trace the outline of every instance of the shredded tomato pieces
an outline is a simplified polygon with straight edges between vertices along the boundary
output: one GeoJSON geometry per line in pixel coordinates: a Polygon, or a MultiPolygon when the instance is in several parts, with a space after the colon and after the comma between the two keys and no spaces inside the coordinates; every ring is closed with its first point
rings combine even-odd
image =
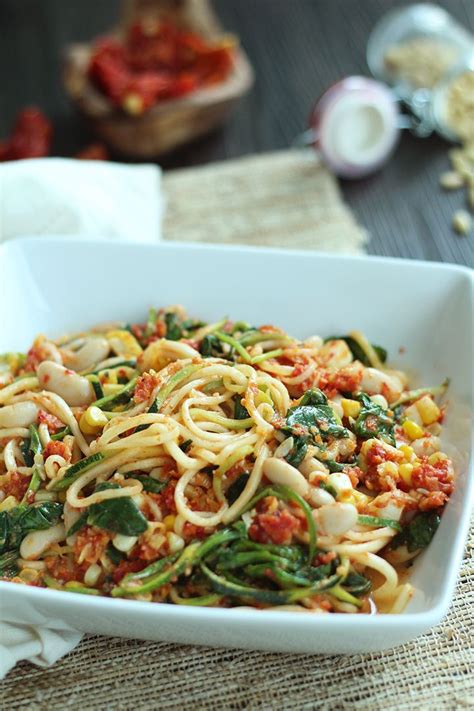
{"type": "Polygon", "coordinates": [[[55,434],[58,430],[63,429],[65,425],[62,423],[60,419],[48,412],[44,410],[39,410],[38,416],[37,420],[38,424],[46,424],[47,427],[50,434],[55,434]]]}
{"type": "Polygon", "coordinates": [[[300,530],[301,526],[301,521],[287,510],[277,510],[272,513],[264,513],[256,515],[249,529],[249,537],[253,540],[260,543],[273,543],[282,545],[286,545],[291,543],[294,534],[300,530]]]}

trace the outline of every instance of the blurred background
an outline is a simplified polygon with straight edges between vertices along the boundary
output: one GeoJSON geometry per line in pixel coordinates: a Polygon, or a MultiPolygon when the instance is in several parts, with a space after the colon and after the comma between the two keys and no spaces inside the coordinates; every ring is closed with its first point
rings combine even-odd
{"type": "MultiPolygon", "coordinates": [[[[237,34],[255,72],[255,82],[251,91],[243,98],[224,126],[208,136],[159,160],[164,169],[194,165],[287,147],[307,126],[308,115],[318,95],[332,82],[348,74],[369,74],[366,62],[367,40],[376,22],[386,11],[409,3],[385,0],[214,0],[213,6],[225,30],[237,34]]],[[[119,0],[82,0],[78,3],[59,0],[0,0],[0,138],[8,135],[17,112],[26,105],[37,104],[55,124],[55,134],[52,155],[71,156],[93,139],[66,95],[61,78],[62,55],[70,42],[87,41],[109,30],[117,21],[120,10],[119,0]]],[[[357,181],[341,181],[344,196],[359,220],[371,232],[370,253],[453,262],[474,266],[474,236],[458,237],[450,229],[451,214],[464,203],[461,192],[440,193],[439,174],[448,169],[447,142],[436,136],[419,140],[405,131],[395,155],[376,175],[357,181]]],[[[474,30],[474,0],[440,0],[439,4],[470,30],[474,30]]]]}

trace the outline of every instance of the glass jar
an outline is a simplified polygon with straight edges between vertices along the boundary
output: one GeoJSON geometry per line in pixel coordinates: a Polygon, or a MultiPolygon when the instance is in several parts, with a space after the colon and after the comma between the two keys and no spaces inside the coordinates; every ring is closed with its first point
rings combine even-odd
{"type": "Polygon", "coordinates": [[[454,72],[463,70],[468,64],[468,58],[474,50],[474,37],[445,10],[433,4],[421,3],[391,11],[381,19],[372,32],[367,47],[367,63],[373,76],[389,84],[399,98],[407,104],[415,118],[412,128],[417,135],[425,136],[436,130],[449,140],[453,140],[453,134],[443,122],[442,113],[439,109],[441,99],[436,99],[439,89],[454,72]]]}

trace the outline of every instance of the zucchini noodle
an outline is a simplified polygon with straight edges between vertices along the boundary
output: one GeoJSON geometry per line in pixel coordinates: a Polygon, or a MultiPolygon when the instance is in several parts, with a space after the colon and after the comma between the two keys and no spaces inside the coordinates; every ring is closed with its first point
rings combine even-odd
{"type": "Polygon", "coordinates": [[[257,327],[224,319],[208,324],[188,318],[182,306],[151,310],[144,322],[127,325],[115,322],[53,340],[40,335],[27,353],[1,356],[9,369],[0,389],[0,532],[0,579],[63,590],[192,606],[241,607],[321,614],[372,614],[375,610],[400,614],[413,596],[413,586],[401,581],[400,572],[431,540],[453,487],[453,464],[437,445],[444,413],[442,399],[449,383],[409,390],[406,375],[385,367],[386,352],[357,330],[345,336],[299,340],[270,325],[257,327]],[[41,547],[42,531],[54,527],[54,543],[41,547]]]}

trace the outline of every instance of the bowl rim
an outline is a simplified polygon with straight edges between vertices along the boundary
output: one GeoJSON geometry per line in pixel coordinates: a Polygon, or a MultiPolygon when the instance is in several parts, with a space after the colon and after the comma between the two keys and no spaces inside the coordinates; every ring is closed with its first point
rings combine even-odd
{"type": "MultiPolygon", "coordinates": [[[[265,610],[265,617],[259,616],[260,610],[244,608],[213,608],[205,607],[193,608],[165,603],[154,603],[101,596],[92,597],[70,592],[66,598],[64,592],[4,581],[0,581],[0,594],[19,596],[24,601],[70,602],[80,610],[90,609],[141,613],[148,609],[152,617],[158,619],[164,615],[184,620],[198,618],[204,621],[215,622],[227,620],[235,624],[253,619],[268,620],[268,624],[277,623],[298,628],[306,626],[337,627],[341,626],[349,628],[360,625],[362,619],[364,625],[394,629],[403,624],[426,629],[440,621],[446,614],[451,604],[468,534],[474,501],[474,432],[471,428],[471,456],[465,472],[466,480],[466,492],[446,567],[445,583],[436,603],[420,611],[391,614],[363,615],[355,613],[323,615],[304,615],[295,611],[265,610]]],[[[416,272],[425,270],[450,272],[467,277],[470,284],[470,304],[471,318],[474,313],[474,270],[464,265],[372,255],[335,254],[292,249],[189,243],[158,242],[154,244],[125,242],[115,243],[99,238],[85,241],[80,239],[56,235],[48,237],[37,237],[27,236],[0,244],[0,255],[27,250],[29,245],[41,243],[44,251],[59,245],[74,248],[101,246],[117,252],[131,250],[181,252],[185,251],[212,252],[246,255],[265,254],[282,259],[286,257],[312,259],[325,262],[367,263],[392,265],[416,272]]],[[[474,401],[470,402],[469,407],[474,411],[474,401]]]]}

